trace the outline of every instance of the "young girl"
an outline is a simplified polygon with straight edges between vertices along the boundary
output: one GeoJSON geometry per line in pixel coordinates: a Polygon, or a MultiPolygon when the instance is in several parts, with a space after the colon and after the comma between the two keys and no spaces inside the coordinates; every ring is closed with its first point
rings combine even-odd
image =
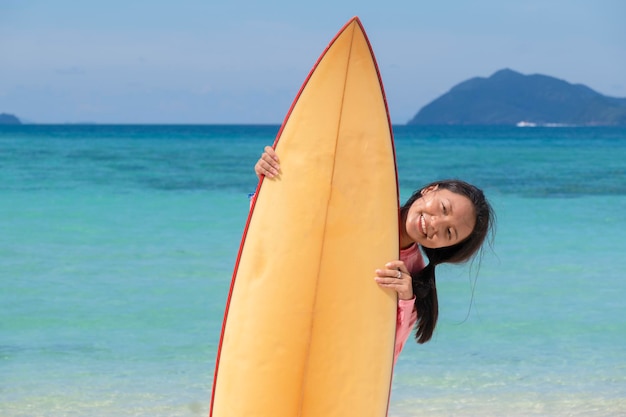
{"type": "MultiPolygon", "coordinates": [[[[400,209],[400,259],[387,263],[384,268],[375,271],[378,285],[395,290],[398,295],[398,305],[394,363],[410,334],[412,328],[415,324],[417,343],[425,343],[431,339],[438,317],[438,303],[435,278],[435,266],[444,263],[464,263],[478,253],[488,234],[493,231],[494,213],[482,191],[471,184],[458,180],[445,180],[434,182],[415,192],[400,209]],[[425,266],[422,251],[429,260],[425,266]]],[[[273,148],[266,146],[260,160],[255,164],[255,171],[258,177],[274,178],[280,171],[279,159],[273,148]]]]}

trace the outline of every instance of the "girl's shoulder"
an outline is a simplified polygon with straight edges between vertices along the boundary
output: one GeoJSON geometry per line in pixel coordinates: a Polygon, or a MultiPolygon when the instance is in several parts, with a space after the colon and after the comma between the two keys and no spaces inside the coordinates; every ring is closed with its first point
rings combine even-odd
{"type": "Polygon", "coordinates": [[[400,249],[400,258],[405,264],[408,270],[413,274],[418,272],[422,270],[425,266],[423,256],[418,244],[414,242],[414,244],[404,249],[400,249]]]}

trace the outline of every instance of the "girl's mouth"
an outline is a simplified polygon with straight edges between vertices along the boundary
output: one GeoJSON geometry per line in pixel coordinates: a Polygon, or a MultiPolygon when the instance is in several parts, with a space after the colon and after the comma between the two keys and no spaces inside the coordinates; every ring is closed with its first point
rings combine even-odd
{"type": "Polygon", "coordinates": [[[426,237],[427,237],[426,228],[426,224],[425,219],[423,214],[421,214],[418,222],[420,229],[421,233],[426,237]]]}

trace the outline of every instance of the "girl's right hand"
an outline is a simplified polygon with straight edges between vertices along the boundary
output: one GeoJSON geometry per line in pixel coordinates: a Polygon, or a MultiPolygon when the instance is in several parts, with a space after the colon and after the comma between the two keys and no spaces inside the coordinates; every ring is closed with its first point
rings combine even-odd
{"type": "Polygon", "coordinates": [[[410,300],[414,298],[411,276],[403,261],[397,260],[386,264],[384,269],[377,269],[375,279],[380,287],[392,289],[396,291],[400,300],[410,300]]]}
{"type": "Polygon", "coordinates": [[[279,173],[280,168],[279,164],[279,160],[277,155],[272,147],[266,146],[260,158],[254,167],[256,175],[260,179],[262,175],[266,176],[268,178],[275,178],[279,173]]]}

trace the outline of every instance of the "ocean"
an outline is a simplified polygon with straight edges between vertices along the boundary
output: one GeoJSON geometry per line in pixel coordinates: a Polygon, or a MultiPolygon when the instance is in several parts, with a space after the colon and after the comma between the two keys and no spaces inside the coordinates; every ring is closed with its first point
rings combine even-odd
{"type": "MultiPolygon", "coordinates": [[[[27,125],[0,127],[0,415],[4,417],[119,416],[207,416],[214,366],[228,288],[249,206],[247,195],[257,186],[253,166],[265,145],[272,143],[279,126],[179,126],[27,125]]],[[[462,178],[483,188],[498,214],[496,239],[472,265],[438,267],[440,321],[433,340],[424,346],[408,341],[395,369],[389,416],[626,416],[626,128],[410,127],[394,127],[402,201],[424,184],[439,178],[462,178]]]]}

